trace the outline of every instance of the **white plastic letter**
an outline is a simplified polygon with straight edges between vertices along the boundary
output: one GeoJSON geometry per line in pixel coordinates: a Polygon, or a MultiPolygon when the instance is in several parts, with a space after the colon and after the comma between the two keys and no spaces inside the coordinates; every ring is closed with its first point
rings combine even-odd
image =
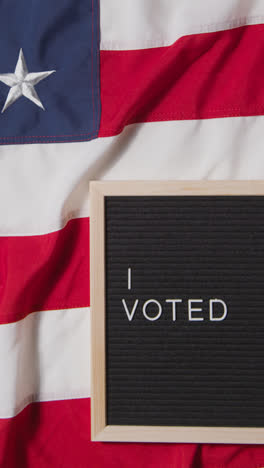
{"type": "Polygon", "coordinates": [[[218,299],[210,299],[209,304],[210,321],[222,321],[226,318],[227,314],[227,307],[226,303],[222,300],[218,299]],[[220,303],[223,307],[224,311],[222,316],[218,317],[214,317],[213,310],[213,304],[216,303],[220,303]]]}
{"type": "Polygon", "coordinates": [[[128,290],[131,290],[131,269],[129,266],[128,271],[128,290]]]}
{"type": "Polygon", "coordinates": [[[122,299],[122,302],[129,321],[132,321],[138,304],[139,300],[135,300],[134,305],[131,312],[129,312],[125,299],[122,299]]]}
{"type": "Polygon", "coordinates": [[[177,314],[176,305],[177,303],[181,303],[183,301],[180,299],[166,299],[167,304],[168,303],[172,303],[172,313],[173,321],[176,321],[177,319],[177,314]]]}
{"type": "Polygon", "coordinates": [[[157,301],[153,299],[149,299],[151,300],[146,301],[143,306],[143,314],[146,319],[152,321],[158,320],[160,317],[162,313],[162,309],[161,304],[157,301]],[[156,316],[152,317],[150,317],[148,316],[146,311],[147,307],[150,303],[156,304],[158,307],[158,312],[156,316]]]}
{"type": "Polygon", "coordinates": [[[188,302],[188,313],[189,321],[202,321],[205,319],[201,317],[195,317],[197,318],[192,317],[192,312],[201,312],[202,310],[202,308],[193,308],[192,305],[193,302],[197,302],[201,303],[204,301],[201,299],[189,299],[188,302]]]}

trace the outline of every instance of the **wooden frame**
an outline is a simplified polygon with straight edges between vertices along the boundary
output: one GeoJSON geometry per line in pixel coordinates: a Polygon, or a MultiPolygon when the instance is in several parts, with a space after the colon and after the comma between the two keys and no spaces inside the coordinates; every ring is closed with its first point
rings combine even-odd
{"type": "Polygon", "coordinates": [[[104,253],[105,247],[104,202],[105,196],[152,196],[156,195],[163,196],[170,195],[174,196],[203,195],[264,195],[264,181],[115,181],[107,182],[90,182],[91,200],[91,315],[92,319],[91,332],[92,381],[91,420],[91,437],[93,441],[173,442],[212,443],[245,443],[264,444],[264,428],[200,427],[119,426],[111,426],[106,424],[106,380],[105,375],[106,371],[105,354],[105,260],[104,253]]]}

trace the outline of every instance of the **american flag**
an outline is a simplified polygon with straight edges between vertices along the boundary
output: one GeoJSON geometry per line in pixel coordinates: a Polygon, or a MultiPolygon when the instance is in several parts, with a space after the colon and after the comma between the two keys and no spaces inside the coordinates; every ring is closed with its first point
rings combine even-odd
{"type": "Polygon", "coordinates": [[[0,466],[4,468],[144,468],[259,468],[264,465],[264,450],[262,446],[96,443],[90,441],[90,322],[89,271],[89,180],[148,179],[261,179],[264,175],[264,0],[34,0],[1,0],[0,5],[0,206],[0,466]]]}

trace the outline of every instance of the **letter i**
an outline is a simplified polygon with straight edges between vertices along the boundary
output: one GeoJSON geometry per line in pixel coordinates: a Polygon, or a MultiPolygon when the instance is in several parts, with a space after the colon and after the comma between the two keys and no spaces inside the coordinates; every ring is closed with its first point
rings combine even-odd
{"type": "Polygon", "coordinates": [[[131,290],[131,269],[129,266],[128,271],[128,290],[131,290]]]}

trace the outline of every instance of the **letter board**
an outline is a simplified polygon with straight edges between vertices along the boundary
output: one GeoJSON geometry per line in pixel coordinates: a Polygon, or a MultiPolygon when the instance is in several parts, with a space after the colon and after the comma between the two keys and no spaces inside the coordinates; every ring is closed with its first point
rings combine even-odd
{"type": "Polygon", "coordinates": [[[91,182],[92,209],[91,218],[91,297],[92,319],[92,439],[106,441],[187,442],[264,443],[264,400],[263,395],[264,373],[264,286],[264,183],[259,181],[251,182],[175,182],[91,182]]]}

